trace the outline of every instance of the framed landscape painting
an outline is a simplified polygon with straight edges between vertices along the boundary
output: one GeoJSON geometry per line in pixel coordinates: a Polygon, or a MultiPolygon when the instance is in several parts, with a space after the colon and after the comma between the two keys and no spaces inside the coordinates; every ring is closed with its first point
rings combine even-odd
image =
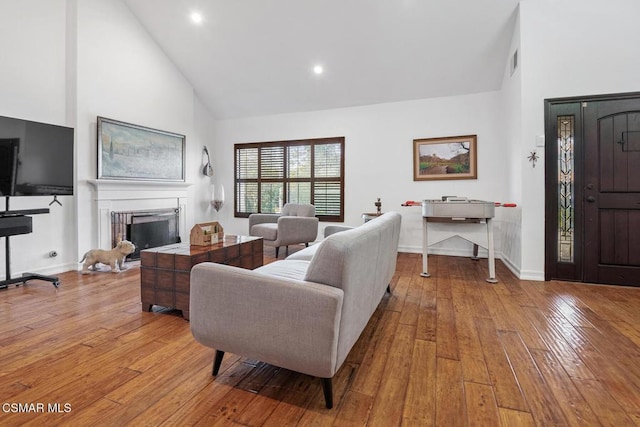
{"type": "Polygon", "coordinates": [[[98,158],[98,179],[107,179],[151,180],[164,181],[185,181],[185,136],[171,132],[163,131],[101,117],[97,117],[98,158]]]}
{"type": "Polygon", "coordinates": [[[414,181],[431,180],[472,179],[477,179],[477,135],[472,135],[422,139],[414,139],[413,161],[414,181]]]}

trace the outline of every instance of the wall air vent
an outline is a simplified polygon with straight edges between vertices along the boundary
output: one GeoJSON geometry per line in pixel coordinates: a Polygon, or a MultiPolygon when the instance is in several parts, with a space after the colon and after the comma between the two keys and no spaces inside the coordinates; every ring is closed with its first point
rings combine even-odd
{"type": "Polygon", "coordinates": [[[518,50],[516,49],[511,58],[510,65],[510,74],[512,77],[514,73],[518,66],[518,50]]]}

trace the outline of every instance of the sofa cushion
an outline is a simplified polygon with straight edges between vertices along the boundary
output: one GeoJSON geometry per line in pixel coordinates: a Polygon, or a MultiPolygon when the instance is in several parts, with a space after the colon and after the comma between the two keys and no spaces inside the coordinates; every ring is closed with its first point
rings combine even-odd
{"type": "Polygon", "coordinates": [[[266,240],[270,240],[273,241],[277,239],[278,226],[277,223],[262,223],[251,226],[250,235],[255,236],[262,237],[266,240]]]}
{"type": "Polygon", "coordinates": [[[258,268],[253,271],[270,276],[272,276],[289,279],[304,281],[305,276],[309,265],[309,261],[301,260],[291,260],[287,259],[285,260],[277,261],[258,268]]]}

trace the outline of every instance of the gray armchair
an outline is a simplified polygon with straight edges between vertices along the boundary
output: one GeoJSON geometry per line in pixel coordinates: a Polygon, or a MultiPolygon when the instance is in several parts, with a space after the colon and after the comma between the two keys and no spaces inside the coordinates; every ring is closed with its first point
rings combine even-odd
{"type": "Polygon", "coordinates": [[[249,235],[262,237],[265,244],[271,246],[275,246],[275,254],[277,259],[280,245],[285,247],[288,254],[288,245],[302,243],[306,244],[315,241],[318,231],[319,220],[315,216],[315,207],[310,204],[298,204],[288,203],[283,206],[281,214],[262,214],[264,213],[252,214],[249,217],[249,235]]]}

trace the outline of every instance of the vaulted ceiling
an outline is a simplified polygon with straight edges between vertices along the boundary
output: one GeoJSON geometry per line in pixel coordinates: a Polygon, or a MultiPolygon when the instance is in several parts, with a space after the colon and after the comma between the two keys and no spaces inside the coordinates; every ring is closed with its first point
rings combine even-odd
{"type": "Polygon", "coordinates": [[[474,93],[500,89],[519,0],[151,0],[124,0],[146,29],[193,86],[199,96],[215,117],[221,119],[326,109],[474,93]],[[196,25],[189,16],[195,11],[201,12],[202,22],[196,25]],[[323,66],[323,73],[318,75],[312,71],[317,64],[323,66]]]}

